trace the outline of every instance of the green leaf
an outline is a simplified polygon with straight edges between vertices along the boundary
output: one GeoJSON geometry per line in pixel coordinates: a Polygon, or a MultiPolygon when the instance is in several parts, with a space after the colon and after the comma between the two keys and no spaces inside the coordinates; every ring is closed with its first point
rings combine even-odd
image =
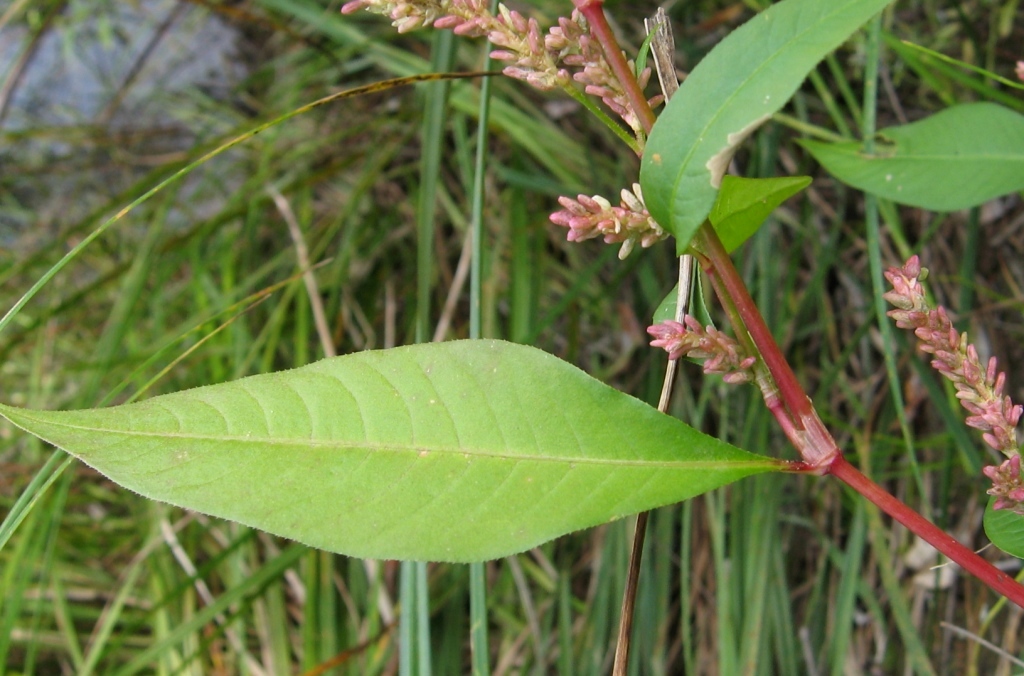
{"type": "Polygon", "coordinates": [[[723,180],[716,202],[709,215],[709,219],[727,251],[731,252],[752,236],[774,210],[787,199],[809,186],[813,179],[804,176],[754,179],[726,175],[723,180]]]}
{"type": "Polygon", "coordinates": [[[635,61],[634,75],[638,78],[642,72],[646,69],[651,44],[656,35],[656,31],[651,31],[645,38],[638,51],[635,61]]]}
{"type": "MultiPolygon", "coordinates": [[[[694,286],[691,296],[689,314],[694,317],[704,326],[715,326],[709,310],[705,301],[700,274],[694,276],[694,286]]],[[[659,305],[654,314],[652,324],[657,324],[667,320],[675,320],[678,295],[678,282],[659,305]]]]}
{"type": "Polygon", "coordinates": [[[989,502],[984,515],[984,528],[987,536],[994,545],[1003,551],[1019,558],[1024,558],[1024,517],[1009,510],[992,510],[996,498],[992,497],[989,502]]]}
{"type": "Polygon", "coordinates": [[[862,190],[899,203],[936,211],[949,211],[973,207],[1006,193],[1024,189],[1024,116],[998,104],[983,102],[953,106],[918,122],[882,130],[879,134],[881,141],[873,154],[866,154],[858,142],[832,144],[808,140],[800,141],[818,162],[841,181],[862,190]]]}
{"type": "Polygon", "coordinates": [[[759,14],[724,39],[691,72],[658,119],[647,142],[641,169],[641,183],[646,205],[654,218],[677,238],[677,249],[681,254],[712,209],[720,182],[738,145],[788,101],[810,70],[892,0],[783,0],[759,14]]]}
{"type": "Polygon", "coordinates": [[[302,368],[184,391],[114,408],[58,412],[33,411],[0,406],[0,413],[22,428],[68,451],[120,484],[148,497],[246,524],[320,548],[360,557],[461,561],[484,560],[518,552],[565,533],[666,504],[676,502],[750,475],[784,468],[783,461],[752,455],[705,435],[631,397],[602,384],[571,365],[534,348],[496,341],[462,341],[361,353],[325,360],[302,368]]]}
{"type": "Polygon", "coordinates": [[[658,324],[664,321],[670,320],[674,321],[676,316],[676,309],[678,297],[678,282],[661,302],[653,315],[653,324],[658,324]]]}

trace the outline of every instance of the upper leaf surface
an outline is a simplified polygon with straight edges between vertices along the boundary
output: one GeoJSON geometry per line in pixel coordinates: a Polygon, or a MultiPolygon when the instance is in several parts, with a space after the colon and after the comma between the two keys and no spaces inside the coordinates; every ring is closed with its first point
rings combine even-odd
{"type": "Polygon", "coordinates": [[[59,412],[32,411],[0,406],[0,413],[19,426],[73,454],[122,485],[148,497],[233,520],[328,550],[362,557],[460,561],[483,560],[518,552],[570,531],[684,499],[746,476],[781,468],[781,461],[750,454],[707,436],[537,349],[498,341],[461,341],[355,354],[326,360],[298,369],[189,390],[115,408],[59,412]]]}
{"type": "Polygon", "coordinates": [[[953,106],[918,122],[882,130],[879,135],[885,143],[878,144],[873,154],[865,154],[859,142],[831,144],[807,140],[801,142],[828,171],[847,184],[896,202],[936,211],[949,211],[973,207],[1006,193],[1024,189],[1024,115],[993,103],[981,102],[953,106]]]}
{"type": "Polygon", "coordinates": [[[641,169],[641,183],[646,204],[653,217],[676,237],[678,251],[683,251],[711,210],[721,180],[738,145],[763,122],[786,103],[809,72],[823,57],[842,43],[868,19],[889,4],[892,0],[785,0],[763,11],[724,39],[691,72],[658,119],[647,142],[641,169]]]}
{"type": "Polygon", "coordinates": [[[710,215],[709,219],[727,252],[731,252],[740,246],[758,230],[772,212],[787,199],[805,188],[813,181],[805,176],[752,179],[726,175],[723,179],[721,189],[710,215]]]}

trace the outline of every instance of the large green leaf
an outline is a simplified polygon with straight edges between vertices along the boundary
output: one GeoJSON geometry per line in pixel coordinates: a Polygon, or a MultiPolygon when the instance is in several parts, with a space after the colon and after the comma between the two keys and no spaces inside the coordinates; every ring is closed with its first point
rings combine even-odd
{"type": "Polygon", "coordinates": [[[738,145],[789,100],[809,71],[864,23],[893,0],[785,0],[760,13],[724,39],[691,72],[658,119],[647,142],[641,169],[641,183],[646,204],[653,217],[676,237],[680,254],[711,211],[720,182],[738,145]]]}
{"type": "Polygon", "coordinates": [[[949,211],[976,206],[995,197],[1024,188],[1024,116],[998,104],[982,102],[953,106],[918,122],[882,130],[873,154],[864,153],[859,141],[833,144],[807,140],[801,142],[820,164],[844,183],[899,203],[937,211],[949,211]]]}
{"type": "Polygon", "coordinates": [[[461,561],[484,560],[523,550],[565,533],[684,499],[749,475],[783,468],[781,461],[750,454],[707,436],[537,349],[498,341],[461,341],[356,354],[322,361],[302,368],[194,389],[108,409],[49,412],[0,407],[0,413],[19,426],[82,459],[118,483],[145,496],[250,525],[324,549],[364,557],[461,561]]]}

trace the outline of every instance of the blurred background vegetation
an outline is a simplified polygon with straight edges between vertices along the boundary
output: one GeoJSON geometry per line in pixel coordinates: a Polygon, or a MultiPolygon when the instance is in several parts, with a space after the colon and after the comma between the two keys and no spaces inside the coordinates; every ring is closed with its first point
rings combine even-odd
{"type": "MultiPolygon", "coordinates": [[[[275,126],[199,167],[130,213],[69,265],[19,314],[0,342],[3,402],[42,408],[91,407],[301,365],[326,355],[301,272],[312,264],[330,339],[339,353],[411,343],[416,337],[417,233],[421,194],[436,189],[430,299],[437,340],[469,335],[465,266],[480,81],[453,82],[442,126],[424,129],[424,86],[407,87],[335,102],[275,126]],[[440,170],[427,169],[420,150],[434,142],[441,148],[440,170]]],[[[59,258],[123,206],[201,154],[301,104],[355,85],[432,70],[433,32],[398,35],[380,16],[338,14],[340,3],[321,0],[12,0],[0,9],[0,304],[5,312],[59,258]]],[[[0,512],[6,514],[27,489],[37,502],[0,552],[0,663],[12,674],[389,674],[398,672],[398,566],[317,552],[246,528],[140,499],[77,462],[58,475],[49,447],[5,425],[0,428],[0,512]]],[[[1023,617],[975,580],[936,563],[917,542],[833,481],[768,475],[653,514],[635,621],[634,674],[1020,674],[995,648],[1024,656],[1023,617]]],[[[813,174],[813,188],[783,207],[736,258],[772,329],[852,461],[965,543],[982,548],[986,450],[963,426],[954,399],[906,343],[887,344],[875,327],[861,196],[823,175],[795,144],[793,125],[780,121],[762,129],[735,161],[744,175],[813,174]],[[887,383],[882,352],[898,352],[907,436],[887,383]]],[[[665,359],[647,348],[644,328],[676,275],[670,246],[635,253],[622,263],[599,241],[571,245],[547,219],[559,194],[614,195],[637,179],[638,160],[573,101],[499,77],[494,82],[485,184],[482,334],[536,345],[651,403],[657,400],[665,359]]],[[[486,565],[491,666],[495,674],[603,674],[609,672],[632,525],[625,519],[486,565]]],[[[1014,194],[969,212],[938,214],[883,205],[882,259],[889,265],[921,251],[936,297],[1009,372],[1010,394],[1024,400],[1024,203],[1014,194]]],[[[1022,110],[1024,98],[978,75],[908,50],[902,38],[1007,76],[1024,53],[1024,11],[1019,0],[901,0],[885,16],[878,126],[919,119],[955,102],[991,99],[1022,110]]],[[[726,386],[687,364],[675,398],[678,416],[755,453],[793,455],[753,391],[726,386]]],[[[856,138],[866,50],[859,36],[820,66],[784,113],[794,119],[856,138]]],[[[432,564],[429,569],[431,654],[435,674],[468,672],[468,573],[464,566],[432,564]]],[[[669,4],[682,72],[764,3],[693,0],[669,4]]],[[[635,54],[655,2],[607,2],[626,51],[635,54]]],[[[480,42],[459,39],[452,70],[479,70],[486,52],[480,42]]],[[[550,26],[572,3],[535,0],[513,5],[550,26]]],[[[1017,576],[1021,563],[990,550],[985,554],[1017,576]]]]}

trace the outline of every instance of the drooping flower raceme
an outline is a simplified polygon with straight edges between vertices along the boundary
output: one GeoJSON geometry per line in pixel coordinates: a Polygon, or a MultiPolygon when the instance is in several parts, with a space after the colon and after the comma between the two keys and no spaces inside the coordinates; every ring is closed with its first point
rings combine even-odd
{"type": "MultiPolygon", "coordinates": [[[[364,10],[387,16],[400,33],[426,26],[453,30],[456,34],[469,37],[485,37],[499,48],[491,53],[492,58],[508,63],[503,72],[508,76],[525,81],[539,89],[570,88],[572,79],[580,82],[588,93],[599,97],[638,134],[641,128],[636,114],[630,107],[623,88],[608,64],[600,46],[591,36],[587,21],[577,9],[570,18],[560,18],[558,25],[543,34],[537,21],[499,4],[497,14],[492,14],[484,0],[350,0],[340,10],[346,14],[364,10]]],[[[650,68],[640,74],[641,86],[650,78],[650,68]]],[[[650,101],[656,105],[660,96],[650,101]]]]}
{"type": "Polygon", "coordinates": [[[557,64],[557,52],[546,48],[544,37],[535,19],[527,19],[519,13],[499,4],[499,15],[491,14],[484,0],[352,0],[342,6],[342,13],[349,14],[362,9],[387,16],[399,32],[407,32],[425,26],[453,30],[456,34],[469,37],[487,37],[492,43],[501,48],[492,52],[492,58],[512,63],[504,69],[505,75],[524,80],[541,90],[568,86],[571,78],[567,70],[557,64]]]}
{"type": "MultiPolygon", "coordinates": [[[[583,84],[585,93],[598,97],[630,127],[639,142],[643,139],[642,126],[625,93],[625,89],[612,70],[598,41],[592,37],[585,17],[576,9],[570,18],[560,18],[557,25],[543,35],[537,21],[499,4],[497,14],[492,14],[483,0],[350,0],[340,10],[347,15],[361,9],[387,16],[401,33],[427,26],[450,30],[462,36],[485,37],[498,47],[490,56],[509,64],[502,71],[507,75],[524,81],[541,90],[561,88],[575,92],[573,81],[583,84]]],[[[558,199],[564,209],[551,216],[551,221],[569,228],[568,240],[581,241],[600,236],[608,243],[621,243],[619,258],[625,258],[638,242],[644,248],[668,236],[646,211],[639,185],[635,184],[632,191],[623,189],[618,207],[600,196],[558,199]]],[[[648,67],[637,76],[641,87],[647,85],[651,72],[648,67]]],[[[660,94],[648,102],[653,106],[661,102],[660,94]]]]}
{"type": "Polygon", "coordinates": [[[697,359],[704,359],[703,369],[706,374],[720,374],[727,383],[736,384],[754,380],[753,368],[757,357],[747,354],[736,340],[712,327],[704,327],[693,317],[688,315],[683,317],[683,323],[667,320],[647,328],[648,333],[655,338],[650,345],[665,349],[669,354],[670,359],[678,359],[685,356],[697,359]]]}
{"type": "Polygon", "coordinates": [[[933,355],[932,366],[955,385],[960,403],[968,411],[967,424],[982,431],[986,444],[1008,457],[1000,466],[988,466],[982,471],[994,482],[989,494],[997,497],[994,509],[1010,509],[1024,516],[1024,483],[1021,478],[1019,448],[1015,431],[1024,407],[1014,404],[1009,396],[1004,394],[1006,380],[1005,373],[998,372],[994,356],[983,366],[975,347],[968,343],[967,335],[958,333],[943,307],[932,308],[927,301],[921,281],[927,272],[921,268],[918,256],[914,256],[901,268],[891,268],[884,275],[894,288],[883,297],[896,308],[888,313],[900,328],[912,330],[918,339],[920,350],[933,355]]]}
{"type": "Polygon", "coordinates": [[[619,254],[619,259],[625,259],[638,241],[644,249],[668,236],[647,211],[639,184],[634,184],[632,191],[623,188],[620,194],[621,200],[619,206],[614,206],[606,199],[597,195],[590,197],[581,194],[575,199],[561,196],[558,200],[564,209],[551,214],[550,219],[553,223],[569,228],[568,241],[581,241],[603,236],[605,243],[622,243],[619,254]]]}

